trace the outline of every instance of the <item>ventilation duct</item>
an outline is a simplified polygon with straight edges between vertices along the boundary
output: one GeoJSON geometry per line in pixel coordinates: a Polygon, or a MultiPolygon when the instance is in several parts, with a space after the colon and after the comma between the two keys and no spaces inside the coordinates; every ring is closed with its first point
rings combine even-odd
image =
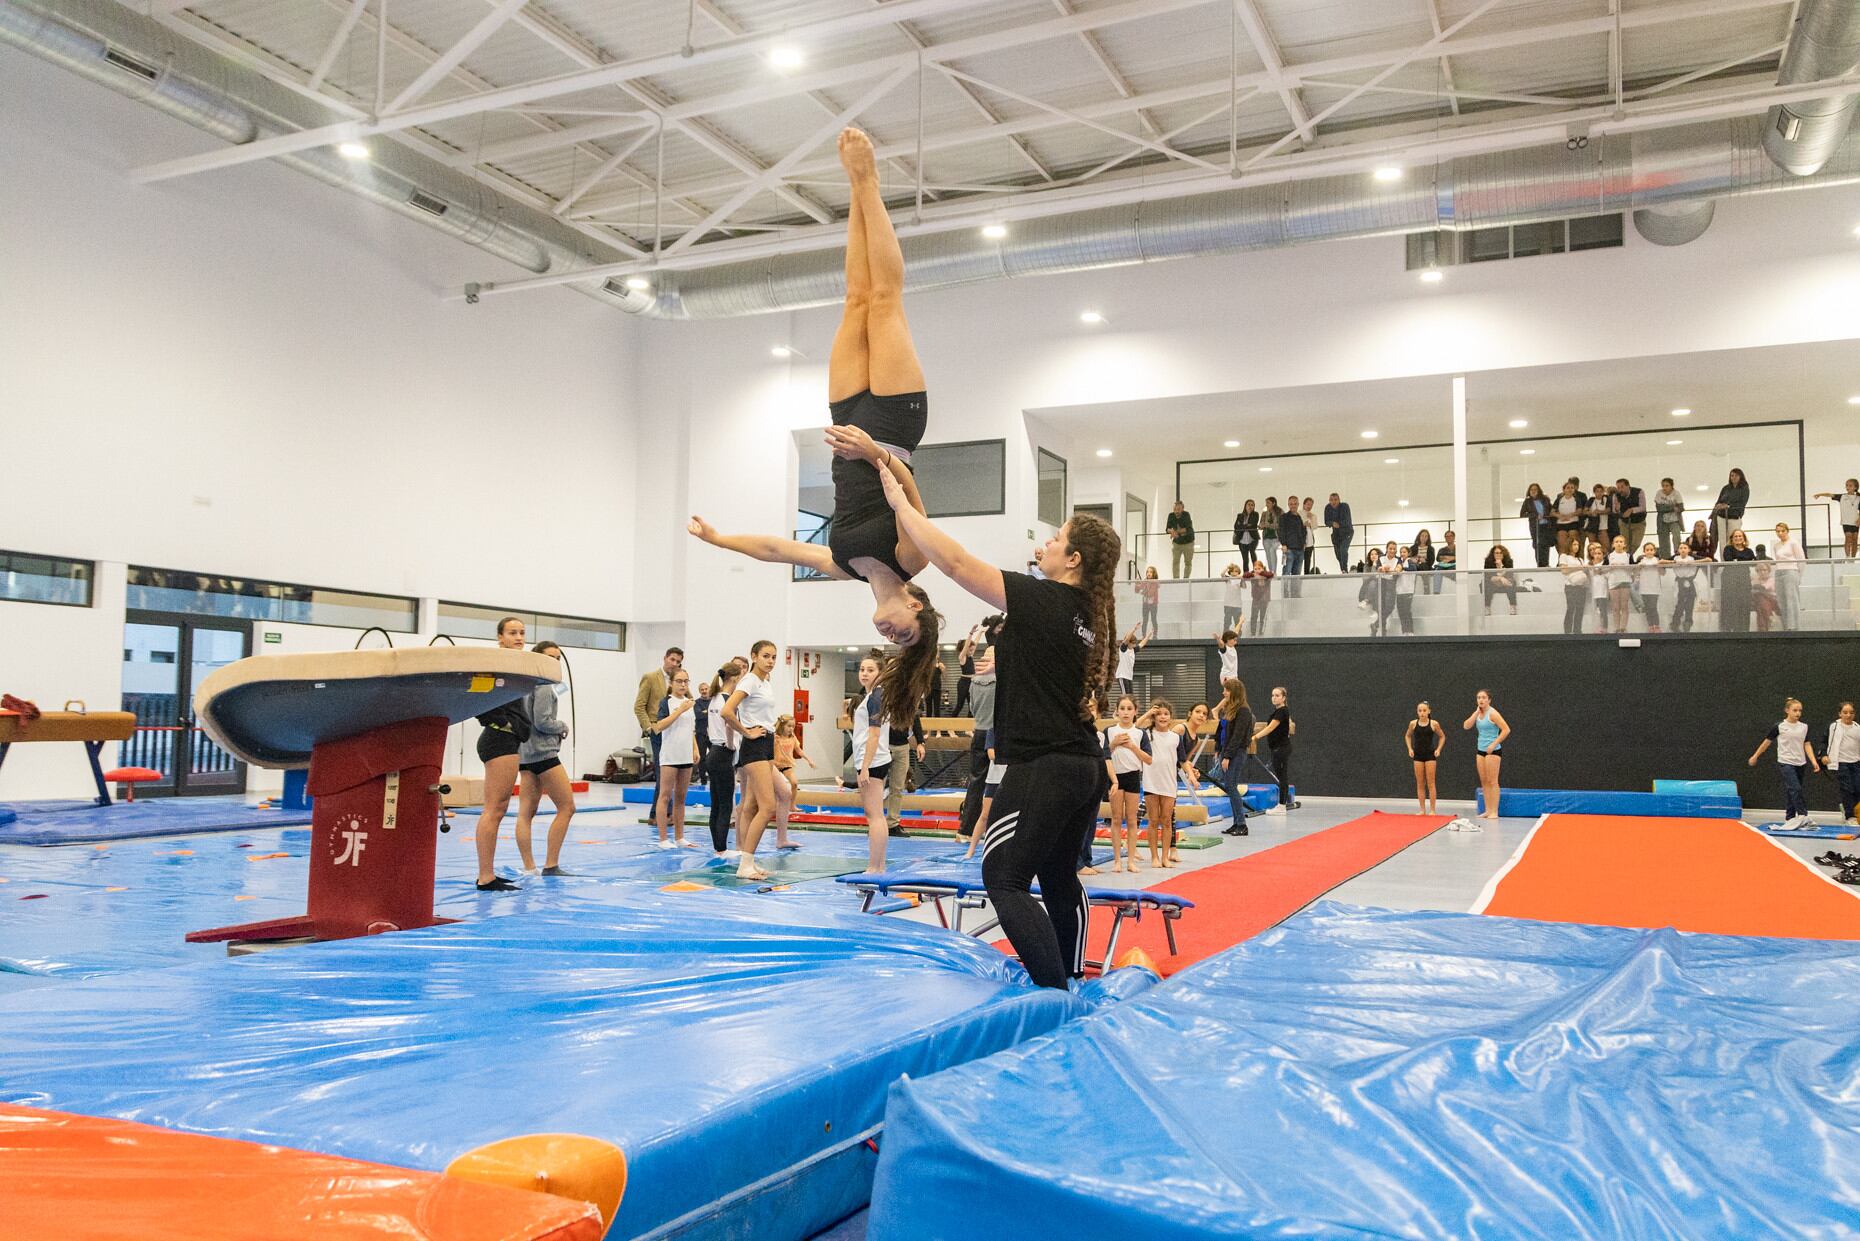
{"type": "MultiPolygon", "coordinates": [[[[276,85],[231,66],[194,45],[169,39],[163,30],[110,0],[60,0],[56,13],[7,0],[0,0],[0,40],[238,146],[274,134],[331,123],[339,118],[276,85]],[[216,84],[238,80],[239,99],[216,84]]],[[[369,160],[349,160],[327,147],[279,156],[276,161],[427,225],[536,274],[574,269],[620,258],[612,252],[585,257],[575,249],[577,236],[539,215],[509,205],[486,189],[414,154],[380,145],[369,160]],[[534,229],[512,222],[529,216],[534,229]],[[551,228],[566,236],[545,235],[551,228]]],[[[583,283],[576,291],[639,313],[649,309],[648,299],[623,288],[620,295],[583,283]]]]}
{"type": "MultiPolygon", "coordinates": [[[[1778,85],[1796,85],[1846,77],[1860,67],[1860,0],[1803,0],[1780,66],[1778,85]]],[[[1763,147],[1778,166],[1802,177],[1817,173],[1844,141],[1860,98],[1860,92],[1846,95],[1773,106],[1767,113],[1763,147]]]]}
{"type": "Polygon", "coordinates": [[[1683,245],[1695,240],[1707,230],[1715,214],[1715,199],[1696,202],[1643,208],[1633,212],[1633,223],[1640,236],[1653,244],[1665,246],[1683,245]]]}

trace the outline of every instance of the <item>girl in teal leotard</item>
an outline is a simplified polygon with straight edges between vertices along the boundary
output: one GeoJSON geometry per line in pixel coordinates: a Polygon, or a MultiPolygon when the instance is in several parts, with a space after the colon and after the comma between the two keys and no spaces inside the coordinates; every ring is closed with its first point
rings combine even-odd
{"type": "Polygon", "coordinates": [[[1463,723],[1463,730],[1476,730],[1475,763],[1484,795],[1485,811],[1482,817],[1491,821],[1499,818],[1499,777],[1502,745],[1511,732],[1503,716],[1492,706],[1489,692],[1482,689],[1477,693],[1475,710],[1463,723]]]}

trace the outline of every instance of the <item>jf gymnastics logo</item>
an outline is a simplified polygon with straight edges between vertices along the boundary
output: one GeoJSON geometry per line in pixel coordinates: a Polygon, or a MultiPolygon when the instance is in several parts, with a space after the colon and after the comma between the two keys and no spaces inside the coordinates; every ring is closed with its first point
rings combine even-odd
{"type": "Polygon", "coordinates": [[[346,864],[359,867],[369,834],[364,828],[364,822],[358,814],[348,814],[337,820],[331,836],[331,848],[334,855],[333,864],[338,866],[346,864]]]}

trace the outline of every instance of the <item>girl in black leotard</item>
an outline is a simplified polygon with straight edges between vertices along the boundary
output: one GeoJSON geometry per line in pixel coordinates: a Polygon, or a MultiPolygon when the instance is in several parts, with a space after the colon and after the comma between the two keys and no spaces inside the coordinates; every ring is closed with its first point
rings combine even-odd
{"type": "Polygon", "coordinates": [[[828,383],[831,423],[825,438],[834,453],[835,506],[827,546],[771,536],[721,534],[699,517],[690,518],[688,532],[704,541],[764,561],[799,566],[839,580],[859,579],[869,583],[877,605],[872,619],[877,632],[902,650],[885,665],[883,702],[896,719],[911,719],[936,676],[940,619],[923,590],[910,582],[925,566],[925,556],[901,532],[886,497],[881,473],[898,484],[916,512],[925,511],[908,462],[925,434],[928,413],[925,381],[902,307],[905,263],[880,192],[871,139],[854,127],[841,132],[838,151],[851,185],[846,256],[846,293],[843,314],[830,354],[828,383]]]}
{"type": "Polygon", "coordinates": [[[1405,743],[1414,768],[1419,814],[1438,814],[1436,780],[1438,760],[1444,749],[1445,734],[1439,723],[1432,718],[1430,704],[1424,701],[1417,705],[1415,718],[1410,721],[1405,732],[1405,743]]]}
{"type": "MultiPolygon", "coordinates": [[[[484,766],[484,798],[474,837],[478,864],[477,887],[480,891],[514,891],[519,886],[495,872],[495,854],[500,826],[519,774],[521,744],[530,736],[530,722],[526,698],[521,698],[475,718],[483,728],[477,743],[477,753],[484,766]]],[[[524,650],[526,633],[524,622],[516,617],[505,617],[498,622],[497,639],[500,649],[524,650]]]]}

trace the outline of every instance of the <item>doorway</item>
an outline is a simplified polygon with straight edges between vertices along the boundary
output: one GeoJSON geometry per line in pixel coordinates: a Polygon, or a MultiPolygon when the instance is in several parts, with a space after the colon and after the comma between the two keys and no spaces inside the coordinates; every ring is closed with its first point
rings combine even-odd
{"type": "Polygon", "coordinates": [[[136,715],[138,725],[135,734],[119,748],[120,765],[145,767],[161,773],[162,779],[140,787],[138,796],[222,795],[243,793],[247,768],[202,731],[193,712],[193,696],[200,682],[216,669],[246,657],[250,649],[250,626],[246,622],[131,610],[126,617],[123,653],[123,709],[136,715]]]}
{"type": "Polygon", "coordinates": [[[1147,518],[1148,508],[1145,501],[1127,493],[1125,500],[1125,519],[1124,542],[1129,578],[1141,577],[1146,542],[1141,538],[1147,531],[1147,518]]]}

